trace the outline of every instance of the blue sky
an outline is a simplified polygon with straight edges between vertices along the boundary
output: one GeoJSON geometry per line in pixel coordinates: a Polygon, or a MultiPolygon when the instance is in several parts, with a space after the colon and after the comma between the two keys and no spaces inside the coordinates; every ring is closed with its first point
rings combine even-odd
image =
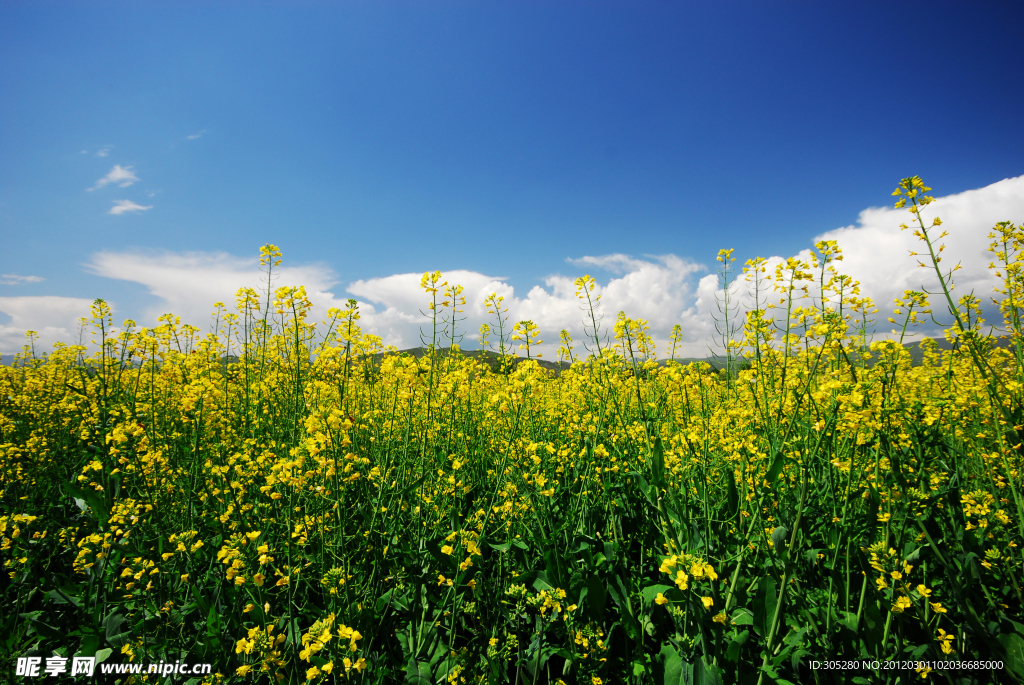
{"type": "MultiPolygon", "coordinates": [[[[401,306],[372,289],[392,276],[436,269],[496,277],[520,299],[537,286],[557,296],[554,278],[592,271],[605,286],[650,264],[680,271],[683,310],[699,299],[697,281],[720,247],[736,247],[739,258],[796,254],[824,232],[859,223],[864,209],[886,205],[899,178],[918,173],[942,196],[962,193],[1024,175],[1023,6],[1019,3],[831,3],[389,3],[108,3],[1,2],[0,12],[0,274],[0,312],[8,329],[32,323],[32,312],[59,337],[71,298],[111,300],[120,314],[150,325],[155,312],[176,303],[192,314],[201,305],[164,295],[177,287],[146,275],[165,266],[183,279],[211,278],[209,303],[218,298],[216,270],[239,274],[264,242],[279,244],[288,262],[339,301],[356,292],[379,312],[401,306]],[[644,255],[673,256],[686,268],[644,255]]],[[[9,352],[14,329],[0,336],[0,352],[9,352]]]]}

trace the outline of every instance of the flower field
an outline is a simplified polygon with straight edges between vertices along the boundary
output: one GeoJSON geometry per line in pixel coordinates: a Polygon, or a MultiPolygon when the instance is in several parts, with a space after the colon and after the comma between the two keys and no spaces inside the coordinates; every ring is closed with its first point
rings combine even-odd
{"type": "MultiPolygon", "coordinates": [[[[674,362],[677,329],[668,349],[656,350],[645,322],[603,310],[593,278],[576,281],[587,339],[561,334],[561,371],[553,374],[534,361],[541,332],[530,322],[511,322],[498,295],[488,299],[492,322],[481,331],[497,363],[459,354],[462,290],[435,272],[423,275],[426,354],[419,359],[383,349],[378,338],[360,330],[357,302],[315,324],[302,287],[273,287],[278,249],[263,247],[264,288],[239,291],[232,313],[218,303],[215,328],[208,335],[167,315],[156,328],[114,327],[108,306],[97,300],[89,324],[95,346],[60,345],[41,360],[28,353],[0,371],[0,652],[9,678],[16,656],[95,656],[105,662],[209,662],[216,673],[191,682],[314,683],[736,683],[1015,682],[1024,680],[1024,504],[1021,489],[1024,442],[1024,231],[1010,223],[996,225],[991,238],[1000,322],[981,320],[990,295],[954,292],[955,269],[942,260],[940,220],[926,217],[929,191],[917,177],[901,181],[897,206],[910,208],[924,274],[939,284],[934,293],[907,292],[893,315],[896,337],[871,339],[875,306],[841,270],[841,246],[819,242],[809,261],[753,262],[734,274],[730,250],[719,253],[721,283],[744,280],[754,307],[721,300],[722,368],[674,362]],[[945,327],[950,350],[928,341],[917,364],[903,342],[932,317],[945,327]]],[[[156,675],[121,676],[122,681],[157,682],[156,675]]]]}

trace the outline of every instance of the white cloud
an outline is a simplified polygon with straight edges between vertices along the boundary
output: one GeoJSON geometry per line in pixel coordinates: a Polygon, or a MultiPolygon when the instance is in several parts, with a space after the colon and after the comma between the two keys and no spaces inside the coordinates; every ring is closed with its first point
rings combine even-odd
{"type": "MultiPolygon", "coordinates": [[[[244,286],[259,289],[264,278],[256,258],[244,258],[224,253],[151,253],[105,252],[94,254],[86,269],[97,275],[143,284],[160,302],[146,311],[139,322],[151,326],[162,313],[173,312],[186,322],[206,328],[215,301],[224,301],[232,310],[236,291],[244,286]]],[[[385,343],[405,348],[420,344],[419,331],[426,330],[428,321],[421,311],[427,311],[428,300],[420,285],[421,273],[408,273],[351,282],[345,295],[332,292],[335,280],[330,270],[316,264],[280,268],[273,285],[305,285],[313,306],[312,319],[323,321],[330,307],[342,307],[349,294],[359,299],[363,329],[381,336],[385,343]]],[[[616,313],[622,308],[635,317],[648,318],[654,331],[666,337],[675,322],[691,323],[690,328],[704,330],[701,313],[694,306],[692,275],[704,269],[673,255],[645,259],[629,259],[629,271],[600,285],[605,330],[613,325],[616,313]]],[[[523,297],[517,297],[514,288],[504,280],[469,270],[453,270],[443,273],[446,281],[463,286],[467,304],[459,330],[466,336],[462,345],[473,349],[479,324],[490,319],[482,302],[492,291],[504,296],[511,324],[523,319],[532,319],[542,330],[548,357],[556,349],[559,329],[568,328],[577,339],[582,335],[582,318],[572,277],[555,275],[534,287],[523,297]]],[[[622,259],[584,258],[586,263],[623,263],[622,259]]]]}
{"type": "Polygon", "coordinates": [[[30,283],[36,283],[44,281],[45,278],[37,276],[22,276],[15,274],[2,274],[0,277],[0,284],[9,285],[22,285],[30,283]]]}
{"type": "MultiPolygon", "coordinates": [[[[933,269],[921,269],[909,252],[928,252],[910,230],[903,231],[898,226],[903,223],[910,225],[913,218],[906,210],[883,207],[862,210],[856,225],[835,229],[817,236],[814,240],[836,240],[843,251],[844,259],[839,269],[861,282],[862,290],[873,298],[882,313],[891,312],[893,299],[903,295],[904,290],[936,290],[938,282],[933,269]]],[[[942,266],[951,268],[959,262],[962,268],[955,275],[955,297],[972,292],[987,303],[997,282],[988,266],[992,259],[987,236],[996,223],[1006,220],[1019,224],[1024,222],[1024,176],[1004,180],[982,188],[938,198],[921,213],[928,226],[934,216],[940,216],[948,236],[942,242],[946,244],[942,266]]],[[[932,304],[940,322],[946,318],[937,315],[946,309],[937,297],[932,297],[932,304]]]]}
{"type": "MultiPolygon", "coordinates": [[[[674,323],[682,323],[695,331],[707,332],[704,314],[695,307],[692,276],[705,268],[672,255],[636,259],[622,254],[569,260],[572,264],[614,269],[620,276],[599,284],[594,294],[601,296],[599,312],[603,332],[610,331],[620,309],[632,317],[648,319],[653,334],[665,341],[674,323]]],[[[472,271],[452,271],[442,274],[449,283],[463,285],[466,299],[465,319],[459,329],[467,335],[462,345],[472,349],[481,323],[494,321],[484,305],[485,298],[494,291],[504,297],[510,325],[521,320],[531,320],[538,326],[545,344],[541,349],[548,358],[556,352],[559,331],[566,328],[577,341],[578,351],[582,351],[584,313],[575,294],[574,277],[553,275],[529,290],[525,297],[516,297],[514,287],[503,281],[472,271]]],[[[364,328],[383,337],[387,343],[402,347],[418,346],[420,328],[426,330],[428,321],[418,310],[426,310],[427,298],[420,286],[421,274],[402,274],[353,282],[347,291],[382,308],[363,313],[364,328]]]]}
{"type": "MultiPolygon", "coordinates": [[[[259,270],[258,258],[244,258],[224,253],[191,252],[177,253],[101,252],[93,255],[86,267],[88,271],[104,277],[138,283],[146,287],[149,293],[159,299],[159,303],[146,309],[139,320],[140,325],[154,325],[158,316],[169,312],[179,316],[183,322],[205,328],[216,301],[222,301],[234,312],[235,293],[244,286],[259,289],[266,276],[259,270]]],[[[275,273],[274,288],[284,285],[304,285],[318,316],[325,316],[328,308],[341,305],[327,290],[334,281],[330,271],[320,265],[281,268],[275,273]]]]}
{"type": "MultiPolygon", "coordinates": [[[[672,326],[680,323],[685,337],[680,356],[706,357],[715,334],[717,277],[704,266],[673,255],[635,257],[621,254],[567,259],[574,275],[552,274],[520,296],[506,279],[467,270],[452,270],[442,274],[447,281],[465,288],[465,321],[460,323],[465,348],[473,348],[480,323],[493,320],[482,303],[492,291],[504,296],[510,323],[529,318],[540,328],[545,358],[554,359],[560,329],[569,329],[582,353],[584,314],[575,295],[574,279],[590,269],[597,276],[604,330],[611,331],[618,311],[647,320],[663,357],[672,326]]],[[[142,284],[159,302],[137,316],[141,325],[153,325],[160,314],[173,312],[189,323],[206,328],[215,301],[223,301],[233,310],[234,295],[241,286],[259,289],[264,278],[257,260],[224,253],[158,253],[102,252],[93,255],[86,268],[96,275],[142,284]]],[[[385,343],[404,348],[419,345],[419,329],[426,329],[427,296],[419,286],[421,273],[407,273],[354,281],[345,288],[347,294],[335,294],[336,279],[330,270],[317,264],[281,267],[272,285],[305,285],[313,306],[312,319],[323,320],[329,307],[342,307],[350,294],[360,301],[363,329],[381,336],[385,343]]],[[[902,210],[874,208],[862,211],[857,224],[825,232],[813,240],[837,240],[845,255],[840,270],[861,282],[864,293],[873,297],[883,313],[904,289],[934,288],[934,275],[917,267],[907,252],[917,248],[913,236],[897,227],[911,217],[902,210]]],[[[963,269],[957,272],[957,294],[972,291],[986,298],[995,282],[988,271],[987,234],[997,221],[1010,220],[1020,224],[1024,218],[1024,176],[936,200],[925,213],[928,220],[938,213],[950,235],[946,240],[949,266],[959,259],[963,269]]],[[[0,310],[12,315],[11,325],[0,327],[0,350],[19,349],[25,327],[47,332],[49,339],[71,341],[75,318],[88,312],[89,301],[72,298],[0,298],[0,310]]],[[[737,278],[730,292],[743,305],[749,301],[745,283],[737,278]]],[[[782,257],[769,257],[769,274],[782,257]]],[[[941,303],[933,303],[938,313],[941,303]]]]}
{"type": "Polygon", "coordinates": [[[141,206],[129,200],[114,200],[114,206],[109,210],[108,214],[118,215],[129,212],[135,212],[146,211],[153,208],[153,206],[141,206]]]}
{"type": "Polygon", "coordinates": [[[20,351],[26,341],[25,334],[28,329],[38,332],[37,352],[48,351],[54,342],[77,343],[79,334],[78,318],[90,316],[91,299],[51,296],[42,296],[34,297],[0,297],[0,311],[12,318],[6,325],[0,325],[0,351],[5,357],[20,351]]]}
{"type": "Polygon", "coordinates": [[[122,167],[116,164],[111,171],[105,176],[97,181],[93,187],[88,189],[90,192],[101,188],[109,184],[116,184],[123,188],[128,187],[140,180],[136,175],[132,166],[122,167]]]}
{"type": "Polygon", "coordinates": [[[113,146],[107,145],[96,152],[95,157],[108,157],[109,153],[113,146]]]}
{"type": "Polygon", "coordinates": [[[186,140],[194,140],[198,139],[202,137],[206,132],[205,128],[196,133],[186,136],[186,140]]]}

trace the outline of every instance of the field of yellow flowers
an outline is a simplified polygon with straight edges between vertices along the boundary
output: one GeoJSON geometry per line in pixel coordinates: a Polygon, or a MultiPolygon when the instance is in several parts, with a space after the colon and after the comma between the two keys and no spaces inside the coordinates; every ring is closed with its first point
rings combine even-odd
{"type": "MultiPolygon", "coordinates": [[[[83,346],[58,346],[43,360],[26,353],[0,371],[0,648],[5,678],[13,678],[15,657],[93,655],[105,662],[209,662],[215,673],[190,682],[315,683],[853,683],[900,682],[1003,683],[1024,680],[1024,609],[1022,603],[1024,388],[1024,231],[1009,222],[996,225],[991,238],[1001,320],[993,337],[978,295],[953,295],[954,270],[942,265],[938,219],[924,219],[928,188],[916,177],[900,182],[898,205],[910,209],[923,263],[940,288],[930,294],[909,291],[895,309],[896,338],[870,341],[872,304],[841,271],[839,246],[820,242],[809,262],[755,260],[734,275],[730,250],[719,253],[720,277],[745,279],[756,304],[741,317],[731,302],[722,302],[723,368],[673,362],[674,348],[658,359],[646,323],[623,315],[604,323],[593,278],[576,282],[588,340],[575,342],[563,331],[560,374],[534,362],[540,333],[531,322],[511,323],[498,295],[487,300],[493,320],[480,334],[496,352],[494,365],[457,353],[462,290],[435,272],[424,275],[426,354],[419,358],[382,349],[379,339],[360,330],[356,301],[315,325],[302,287],[271,287],[280,255],[272,245],[262,249],[265,288],[239,291],[233,314],[218,303],[215,329],[207,335],[167,315],[156,328],[114,327],[103,300],[93,307],[94,355],[83,346]],[[929,316],[946,326],[952,350],[925,343],[923,363],[913,365],[903,337],[929,316]]],[[[156,675],[120,679],[157,682],[156,675]]]]}

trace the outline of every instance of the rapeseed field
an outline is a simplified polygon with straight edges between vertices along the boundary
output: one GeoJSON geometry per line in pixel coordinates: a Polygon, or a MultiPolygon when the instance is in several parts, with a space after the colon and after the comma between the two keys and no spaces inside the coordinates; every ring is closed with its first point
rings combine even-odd
{"type": "MultiPolygon", "coordinates": [[[[941,220],[925,218],[929,189],[916,177],[902,180],[896,194],[922,244],[918,258],[937,290],[905,293],[892,314],[895,336],[872,335],[877,308],[842,271],[840,245],[819,242],[809,260],[790,259],[772,268],[760,258],[737,270],[730,249],[718,254],[722,283],[743,279],[755,304],[746,312],[721,302],[722,368],[675,362],[678,327],[667,350],[656,350],[646,322],[603,310],[593,278],[576,281],[587,336],[577,340],[562,331],[558,374],[536,363],[542,332],[531,321],[511,322],[497,294],[487,300],[492,321],[480,331],[496,363],[458,353],[463,292],[437,272],[423,275],[426,355],[399,355],[362,330],[357,302],[314,323],[303,287],[273,287],[281,252],[263,247],[264,288],[242,289],[232,307],[217,303],[214,329],[207,334],[168,315],[154,329],[114,325],[108,305],[96,300],[88,326],[95,346],[58,345],[42,359],[30,351],[0,370],[0,652],[9,679],[17,657],[94,656],[101,663],[207,662],[213,673],[178,682],[209,683],[853,683],[900,682],[1003,683],[1024,680],[1022,451],[1024,447],[1024,231],[1008,221],[993,228],[991,248],[1001,322],[982,320],[989,294],[955,292],[956,267],[943,258],[941,220]],[[933,320],[945,327],[950,349],[922,342],[923,361],[912,364],[907,335],[933,320]]],[[[146,673],[105,677],[125,682],[163,682],[146,673]]]]}

